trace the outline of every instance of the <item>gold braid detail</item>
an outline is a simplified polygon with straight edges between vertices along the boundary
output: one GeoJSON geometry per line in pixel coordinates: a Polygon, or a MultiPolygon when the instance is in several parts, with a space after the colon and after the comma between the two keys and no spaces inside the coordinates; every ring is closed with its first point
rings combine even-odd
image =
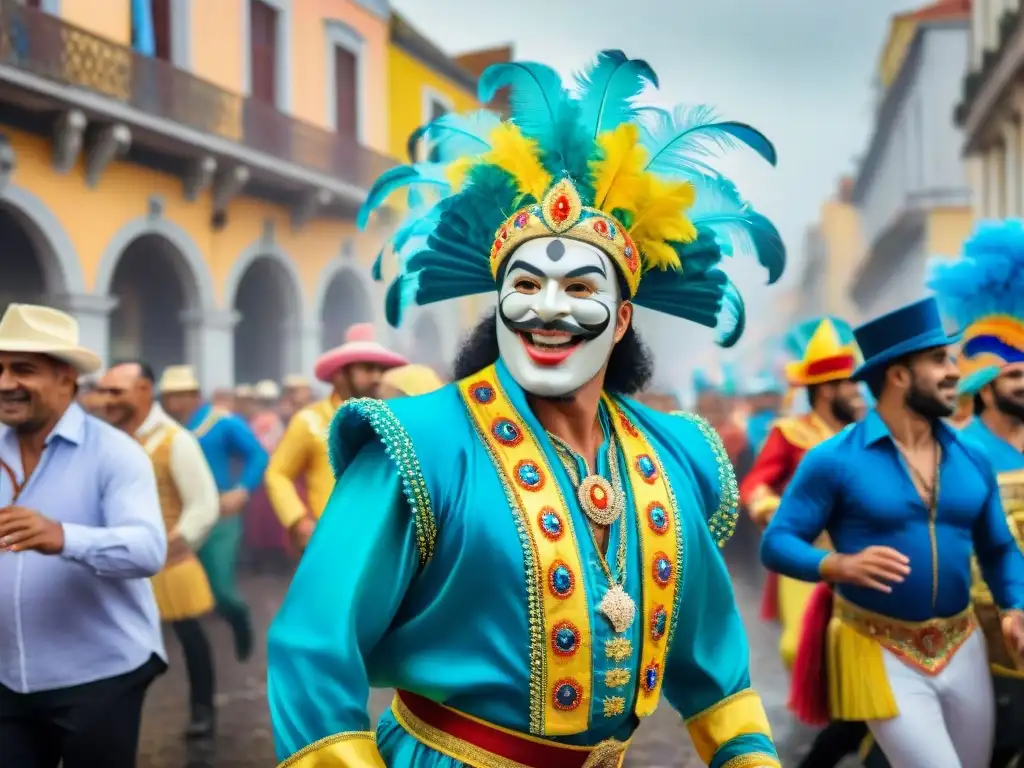
{"type": "Polygon", "coordinates": [[[749,753],[732,758],[723,764],[721,768],[781,768],[781,764],[776,757],[768,753],[749,753]]]}
{"type": "Polygon", "coordinates": [[[671,414],[681,417],[695,425],[709,445],[715,457],[717,466],[720,494],[719,504],[715,512],[708,517],[707,525],[719,547],[723,547],[735,532],[739,511],[739,490],[735,472],[720,436],[706,419],[696,414],[682,411],[676,411],[671,414]]]}

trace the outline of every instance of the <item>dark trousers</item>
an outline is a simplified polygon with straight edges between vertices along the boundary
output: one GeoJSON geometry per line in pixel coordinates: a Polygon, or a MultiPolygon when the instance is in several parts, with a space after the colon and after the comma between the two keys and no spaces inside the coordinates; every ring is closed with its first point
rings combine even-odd
{"type": "Polygon", "coordinates": [[[214,671],[211,648],[204,631],[198,619],[187,619],[171,623],[171,626],[182,648],[190,687],[190,703],[195,714],[197,705],[213,710],[214,688],[214,671]]]}
{"type": "Polygon", "coordinates": [[[866,723],[851,721],[833,721],[817,735],[809,752],[800,763],[801,768],[834,768],[848,756],[857,754],[864,738],[868,735],[866,723]]]}
{"type": "Polygon", "coordinates": [[[15,768],[56,768],[61,761],[64,768],[135,768],[143,703],[146,692],[152,681],[166,669],[165,663],[154,655],[146,664],[132,672],[112,678],[67,688],[26,694],[15,692],[0,685],[0,766],[15,768]]]}

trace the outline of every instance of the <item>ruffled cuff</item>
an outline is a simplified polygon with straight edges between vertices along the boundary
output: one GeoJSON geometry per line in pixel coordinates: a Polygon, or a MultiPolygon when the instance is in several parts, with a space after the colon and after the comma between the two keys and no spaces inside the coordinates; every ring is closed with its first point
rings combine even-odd
{"type": "Polygon", "coordinates": [[[354,731],[335,734],[311,744],[280,763],[278,768],[387,768],[377,749],[374,731],[354,731]]]}

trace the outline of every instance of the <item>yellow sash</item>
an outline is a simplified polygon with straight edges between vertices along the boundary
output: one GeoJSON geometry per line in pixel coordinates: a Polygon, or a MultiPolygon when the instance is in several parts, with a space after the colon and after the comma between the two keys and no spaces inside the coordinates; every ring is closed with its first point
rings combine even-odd
{"type": "MultiPolygon", "coordinates": [[[[593,688],[592,641],[589,604],[584,586],[581,558],[570,508],[540,444],[500,386],[493,366],[457,384],[468,410],[496,468],[519,527],[527,573],[527,591],[530,632],[530,732],[539,735],[565,735],[588,730],[593,688]],[[556,648],[551,638],[563,627],[576,631],[580,639],[571,655],[556,648]]],[[[627,465],[642,541],[644,638],[642,652],[643,677],[635,711],[640,718],[653,712],[660,694],[664,664],[679,589],[678,570],[681,564],[676,508],[659,460],[648,442],[611,399],[605,398],[627,465]]]]}

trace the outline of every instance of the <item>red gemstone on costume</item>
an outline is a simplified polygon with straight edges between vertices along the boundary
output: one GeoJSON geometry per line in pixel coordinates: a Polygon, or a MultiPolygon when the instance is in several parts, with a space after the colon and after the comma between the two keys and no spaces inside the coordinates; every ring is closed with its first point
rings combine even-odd
{"type": "Polygon", "coordinates": [[[590,498],[595,507],[602,510],[606,509],[609,501],[608,497],[603,488],[597,485],[595,485],[590,492],[590,498]]]}
{"type": "Polygon", "coordinates": [[[594,230],[603,236],[607,236],[608,232],[608,225],[605,220],[600,218],[596,218],[593,223],[594,230]]]}
{"type": "Polygon", "coordinates": [[[551,218],[560,223],[564,221],[568,218],[570,211],[570,203],[567,195],[559,195],[553,202],[551,208],[551,218]]]}
{"type": "Polygon", "coordinates": [[[629,419],[625,415],[620,413],[619,415],[620,423],[627,434],[634,437],[638,436],[638,431],[629,419]]]}

